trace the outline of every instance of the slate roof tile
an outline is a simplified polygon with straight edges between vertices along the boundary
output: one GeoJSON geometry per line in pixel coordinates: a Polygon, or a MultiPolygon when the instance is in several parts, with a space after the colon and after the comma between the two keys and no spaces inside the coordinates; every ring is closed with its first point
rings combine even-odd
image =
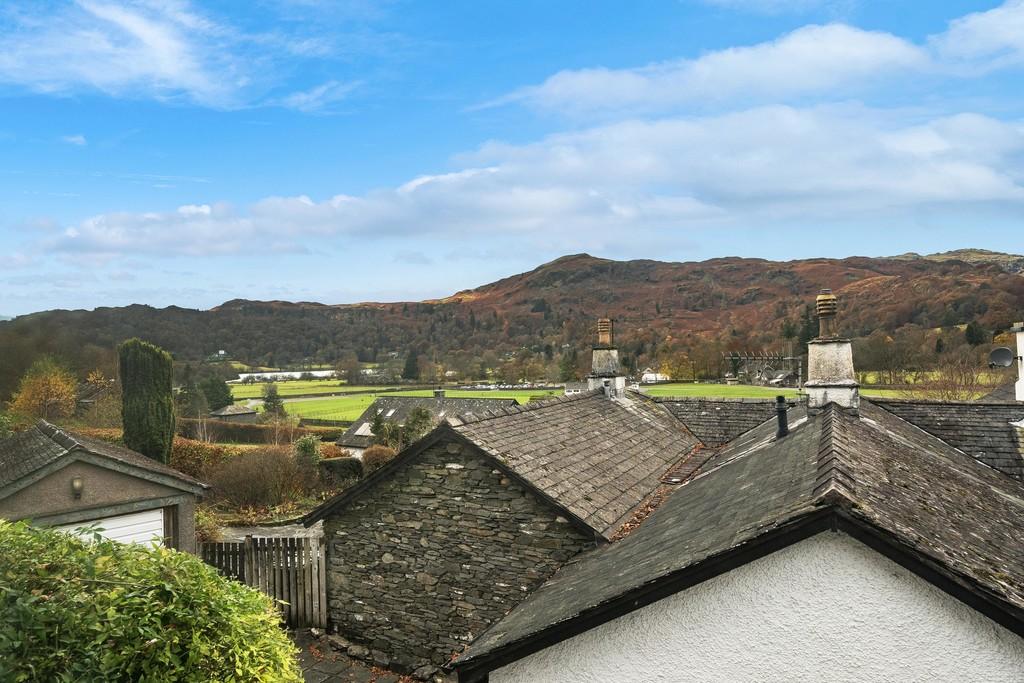
{"type": "Polygon", "coordinates": [[[1024,404],[991,404],[971,402],[935,402],[875,399],[875,403],[883,408],[974,457],[980,461],[1015,478],[1024,480],[1024,442],[1021,428],[1011,423],[1024,421],[1024,404]]]}
{"type": "Polygon", "coordinates": [[[496,411],[492,416],[460,416],[450,421],[457,431],[505,464],[529,482],[564,506],[603,536],[609,537],[658,486],[665,472],[687,456],[699,441],[685,429],[658,403],[636,394],[610,400],[598,391],[496,411]]]}
{"type": "Polygon", "coordinates": [[[60,459],[75,450],[80,450],[106,457],[143,469],[173,477],[194,486],[206,487],[201,482],[170,467],[127,448],[68,430],[63,430],[41,419],[37,424],[0,441],[0,487],[4,487],[60,459]]]}
{"type": "Polygon", "coordinates": [[[775,414],[775,401],[767,399],[721,399],[699,398],[660,398],[659,401],[696,436],[706,446],[716,447],[728,442],[749,430],[772,418],[775,414]]]}
{"type": "Polygon", "coordinates": [[[387,396],[382,396],[377,398],[343,434],[336,443],[341,447],[358,448],[367,448],[373,444],[373,436],[369,431],[369,426],[378,412],[388,415],[389,411],[395,410],[387,419],[402,424],[411,412],[416,408],[423,408],[430,412],[435,424],[449,416],[461,414],[485,413],[497,406],[510,408],[518,404],[516,399],[478,398],[387,396]]]}
{"type": "Polygon", "coordinates": [[[727,553],[789,524],[836,509],[895,540],[900,547],[978,594],[998,600],[1011,614],[1024,615],[1024,548],[1019,534],[1024,525],[1024,485],[982,464],[938,438],[863,398],[859,416],[832,406],[803,418],[804,407],[797,407],[788,437],[775,439],[773,423],[766,422],[720,450],[642,524],[619,542],[592,550],[567,565],[505,617],[487,630],[456,661],[457,666],[479,660],[543,633],[548,644],[574,619],[606,612],[615,601],[633,600],[635,593],[727,553]]]}

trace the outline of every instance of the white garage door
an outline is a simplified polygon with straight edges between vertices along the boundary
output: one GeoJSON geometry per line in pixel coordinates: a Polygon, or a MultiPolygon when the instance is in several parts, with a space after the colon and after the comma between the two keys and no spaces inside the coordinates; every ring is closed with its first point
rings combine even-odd
{"type": "Polygon", "coordinates": [[[153,541],[162,542],[164,533],[163,508],[159,508],[141,512],[93,520],[77,522],[73,524],[54,527],[60,531],[75,532],[78,528],[94,526],[98,527],[99,533],[105,538],[125,543],[138,543],[147,544],[153,541]]]}

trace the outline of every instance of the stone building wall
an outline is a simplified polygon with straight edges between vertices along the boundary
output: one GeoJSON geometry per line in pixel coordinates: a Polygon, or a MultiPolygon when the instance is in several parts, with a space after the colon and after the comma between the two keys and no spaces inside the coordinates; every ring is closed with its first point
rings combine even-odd
{"type": "Polygon", "coordinates": [[[374,650],[377,660],[389,659],[392,666],[411,669],[428,662],[439,665],[528,595],[563,563],[595,542],[521,485],[507,477],[475,449],[454,438],[441,440],[325,520],[324,530],[328,548],[328,595],[330,624],[341,634],[374,650]]]}

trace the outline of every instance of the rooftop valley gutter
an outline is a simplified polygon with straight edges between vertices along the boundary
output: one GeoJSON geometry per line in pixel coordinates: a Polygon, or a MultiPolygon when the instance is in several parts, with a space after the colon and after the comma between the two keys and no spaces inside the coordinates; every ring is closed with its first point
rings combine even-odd
{"type": "Polygon", "coordinates": [[[915,552],[896,536],[841,507],[829,506],[803,514],[760,536],[721,553],[635,588],[611,600],[488,653],[462,662],[456,660],[451,666],[458,674],[459,683],[486,683],[490,672],[619,617],[825,531],[839,531],[849,535],[1018,635],[1024,638],[1024,611],[969,578],[945,568],[926,556],[915,552]]]}

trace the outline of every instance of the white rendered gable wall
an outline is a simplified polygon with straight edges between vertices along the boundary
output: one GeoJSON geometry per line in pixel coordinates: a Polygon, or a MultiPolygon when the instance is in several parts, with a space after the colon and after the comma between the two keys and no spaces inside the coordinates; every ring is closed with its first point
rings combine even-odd
{"type": "Polygon", "coordinates": [[[636,683],[783,681],[787,683],[834,681],[983,681],[987,683],[1024,682],[1024,640],[876,552],[841,533],[823,533],[569,639],[490,673],[490,683],[594,683],[612,681],[636,683]]]}

